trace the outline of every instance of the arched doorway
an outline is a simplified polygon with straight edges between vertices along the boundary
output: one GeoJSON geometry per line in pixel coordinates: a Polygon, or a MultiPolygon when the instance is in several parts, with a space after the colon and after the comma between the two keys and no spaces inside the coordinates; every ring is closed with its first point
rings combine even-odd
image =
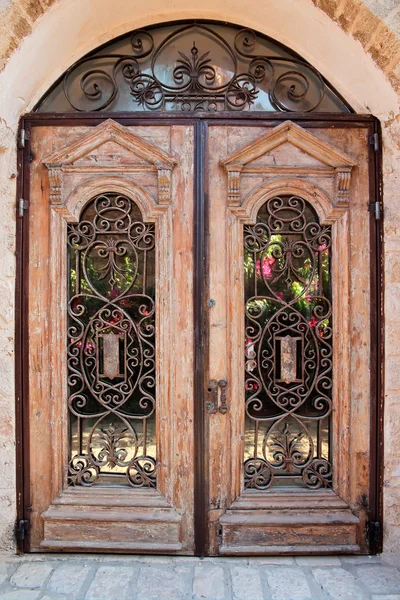
{"type": "Polygon", "coordinates": [[[30,375],[24,389],[29,413],[29,463],[30,549],[135,552],[234,554],[365,552],[371,549],[366,525],[373,515],[370,499],[374,486],[374,428],[373,347],[376,283],[371,271],[375,242],[375,184],[373,160],[374,119],[355,115],[315,69],[288,50],[253,32],[218,23],[179,23],[132,33],[74,64],[24,122],[26,150],[31,158],[29,188],[29,304],[26,315],[30,375]]]}

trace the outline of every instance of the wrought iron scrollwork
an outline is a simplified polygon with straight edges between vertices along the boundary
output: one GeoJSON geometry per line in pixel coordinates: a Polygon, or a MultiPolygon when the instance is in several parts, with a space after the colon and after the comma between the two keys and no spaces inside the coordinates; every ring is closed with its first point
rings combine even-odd
{"type": "Polygon", "coordinates": [[[245,332],[246,458],[244,469],[245,488],[267,489],[277,480],[302,484],[312,489],[331,486],[332,480],[332,468],[330,462],[330,416],[332,409],[332,317],[330,273],[331,228],[321,225],[312,209],[301,197],[283,196],[269,199],[260,210],[257,224],[244,226],[246,314],[245,332]]]}
{"type": "Polygon", "coordinates": [[[167,28],[163,38],[157,37],[156,44],[153,29],[134,31],[130,38],[130,51],[126,54],[108,54],[104,52],[82,58],[67,71],[63,79],[64,94],[70,105],[76,111],[94,111],[111,110],[119,93],[128,88],[133,103],[137,105],[133,110],[234,111],[249,110],[256,100],[261,103],[257,110],[312,112],[319,107],[327,91],[327,86],[318,71],[305,61],[277,47],[272,49],[259,41],[263,38],[250,29],[236,30],[232,44],[228,42],[221,28],[197,22],[167,28]],[[264,96],[269,99],[266,107],[264,96]]]}
{"type": "Polygon", "coordinates": [[[93,199],[85,208],[79,223],[68,225],[69,262],[68,343],[67,359],[69,392],[68,407],[70,416],[71,456],[68,475],[70,484],[89,486],[107,476],[119,479],[134,487],[154,487],[156,481],[155,440],[149,441],[149,427],[154,429],[155,393],[155,286],[154,259],[155,235],[154,225],[142,222],[139,210],[131,199],[117,194],[104,193],[93,199]]]}

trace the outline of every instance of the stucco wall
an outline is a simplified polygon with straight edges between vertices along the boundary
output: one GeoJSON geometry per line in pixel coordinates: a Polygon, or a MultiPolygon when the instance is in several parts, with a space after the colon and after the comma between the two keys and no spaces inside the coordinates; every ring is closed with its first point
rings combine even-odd
{"type": "Polygon", "coordinates": [[[229,21],[259,30],[289,46],[312,63],[343,95],[358,112],[375,114],[382,122],[384,142],[384,180],[387,332],[386,341],[385,485],[384,492],[385,514],[385,551],[398,551],[400,547],[400,205],[399,201],[400,167],[400,120],[398,95],[400,91],[400,8],[397,0],[314,0],[248,0],[205,0],[200,4],[194,0],[151,0],[139,3],[119,0],[0,0],[0,223],[0,374],[0,461],[1,467],[0,490],[0,548],[12,551],[14,547],[12,532],[15,516],[14,371],[15,181],[16,167],[15,138],[19,116],[30,110],[50,85],[70,64],[90,50],[122,33],[153,23],[195,17],[229,21]]]}

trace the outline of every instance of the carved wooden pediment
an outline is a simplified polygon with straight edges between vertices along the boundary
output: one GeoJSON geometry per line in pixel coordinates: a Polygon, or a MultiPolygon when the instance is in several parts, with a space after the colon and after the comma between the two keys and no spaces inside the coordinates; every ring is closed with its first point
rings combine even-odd
{"type": "Polygon", "coordinates": [[[243,201],[243,192],[241,188],[241,180],[246,174],[255,177],[270,178],[278,176],[310,178],[308,177],[329,177],[334,180],[332,200],[336,205],[346,206],[349,198],[352,168],[357,164],[353,159],[331,145],[324,142],[301,127],[290,121],[286,121],[255,140],[234,152],[220,162],[221,166],[225,168],[228,176],[228,205],[233,206],[240,206],[243,201]]]}
{"type": "Polygon", "coordinates": [[[94,176],[101,177],[122,174],[125,179],[130,177],[137,180],[138,174],[153,173],[157,176],[158,196],[156,200],[158,204],[169,204],[171,199],[171,173],[178,161],[171,155],[145,139],[134,134],[131,130],[110,119],[93,128],[93,130],[49,155],[43,161],[48,170],[50,186],[50,198],[51,204],[59,206],[65,204],[69,195],[77,184],[81,184],[94,176]]]}

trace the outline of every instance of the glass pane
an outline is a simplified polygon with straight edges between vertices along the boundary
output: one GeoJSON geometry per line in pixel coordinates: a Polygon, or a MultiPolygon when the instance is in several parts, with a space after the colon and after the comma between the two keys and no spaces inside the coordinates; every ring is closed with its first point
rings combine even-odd
{"type": "Polygon", "coordinates": [[[101,111],[146,111],[153,110],[180,111],[248,111],[331,112],[350,112],[349,108],[314,68],[287,48],[253,31],[223,24],[200,22],[183,22],[173,25],[152,27],[131,33],[84,57],[69,69],[54,88],[42,99],[37,110],[41,112],[101,111]]]}
{"type": "Polygon", "coordinates": [[[245,487],[261,489],[282,485],[306,486],[313,489],[330,486],[332,478],[330,437],[332,401],[332,318],[330,264],[331,258],[331,228],[320,224],[312,208],[301,197],[283,196],[270,199],[260,208],[255,226],[244,225],[245,316],[245,402],[246,412],[245,435],[245,487]]]}
{"type": "Polygon", "coordinates": [[[154,225],[143,223],[139,208],[128,198],[117,194],[105,193],[91,200],[83,211],[79,223],[68,225],[69,277],[68,321],[68,366],[70,437],[69,483],[73,485],[114,484],[130,485],[134,487],[156,487],[155,386],[155,238],[154,225]]]}

